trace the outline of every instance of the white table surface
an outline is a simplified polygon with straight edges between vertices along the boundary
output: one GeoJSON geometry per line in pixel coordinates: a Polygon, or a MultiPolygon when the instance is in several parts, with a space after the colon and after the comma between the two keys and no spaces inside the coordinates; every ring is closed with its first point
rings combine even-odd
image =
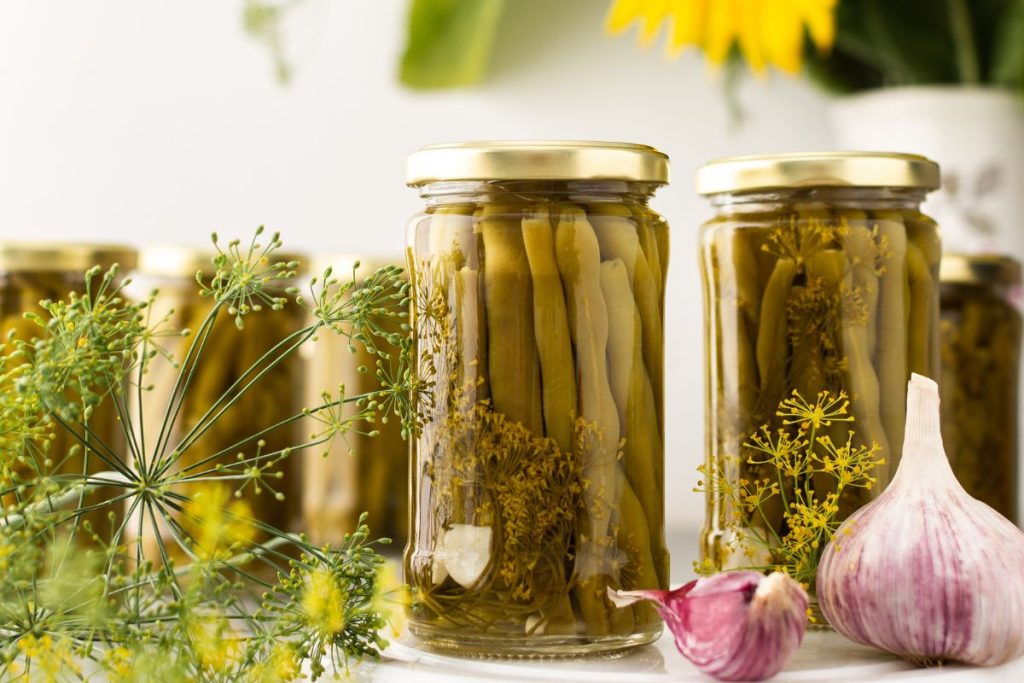
{"type": "MultiPolygon", "coordinates": [[[[465,659],[418,649],[404,637],[393,641],[385,651],[381,663],[361,663],[350,672],[355,680],[368,682],[429,683],[483,681],[501,683],[545,681],[631,683],[700,681],[706,683],[715,680],[699,673],[675,648],[668,629],[657,643],[615,656],[596,656],[575,659],[513,660],[465,659]]],[[[1001,667],[985,668],[951,665],[922,669],[885,653],[855,644],[833,631],[809,630],[800,648],[793,656],[784,670],[771,680],[781,683],[788,681],[823,683],[830,681],[915,681],[968,682],[1001,681],[1024,683],[1024,657],[1001,667]]],[[[672,558],[673,588],[692,579],[691,566],[697,555],[697,529],[681,529],[669,532],[667,539],[672,558]]]]}
{"type": "MultiPolygon", "coordinates": [[[[550,681],[640,683],[699,681],[707,683],[714,680],[701,674],[677,652],[668,632],[656,643],[617,657],[594,657],[565,660],[504,660],[462,659],[419,650],[403,642],[393,642],[385,652],[383,661],[377,664],[363,664],[353,673],[356,680],[369,682],[436,683],[448,682],[489,681],[493,683],[550,681]]],[[[922,669],[887,654],[855,644],[836,633],[816,630],[807,632],[803,643],[783,671],[770,680],[780,682],[792,681],[823,683],[829,681],[927,681],[958,682],[991,681],[1024,681],[1024,658],[1000,667],[982,668],[953,665],[922,669]]]]}

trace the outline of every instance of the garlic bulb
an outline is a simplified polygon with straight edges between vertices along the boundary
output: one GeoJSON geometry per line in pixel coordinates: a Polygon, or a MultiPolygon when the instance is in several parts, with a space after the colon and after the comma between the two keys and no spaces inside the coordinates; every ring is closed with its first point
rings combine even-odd
{"type": "Polygon", "coordinates": [[[890,485],[878,498],[852,515],[840,528],[822,556],[817,573],[817,595],[822,612],[834,628],[851,639],[924,663],[954,661],[980,665],[997,665],[1024,654],[1024,533],[987,505],[970,497],[956,480],[943,450],[939,421],[939,397],[936,382],[915,374],[909,383],[906,430],[902,460],[890,485]]]}
{"type": "Polygon", "coordinates": [[[618,607],[626,606],[640,599],[652,600],[674,636],[678,650],[702,672],[726,681],[761,680],[777,674],[802,640],[807,620],[808,597],[800,585],[786,574],[776,572],[768,576],[752,571],[727,571],[691,582],[673,591],[644,590],[634,591],[609,591],[609,597],[618,607]]]}

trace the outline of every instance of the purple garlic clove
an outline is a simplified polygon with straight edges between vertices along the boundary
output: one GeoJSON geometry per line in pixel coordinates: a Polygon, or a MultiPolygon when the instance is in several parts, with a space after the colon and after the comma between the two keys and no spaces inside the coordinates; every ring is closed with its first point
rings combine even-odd
{"type": "Polygon", "coordinates": [[[777,674],[802,641],[807,621],[808,596],[801,586],[787,575],[777,572],[767,576],[751,570],[721,573],[691,582],[673,591],[644,590],[638,591],[608,591],[614,604],[624,606],[641,599],[655,601],[659,612],[673,634],[678,650],[701,671],[724,681],[762,680],[777,674]]]}

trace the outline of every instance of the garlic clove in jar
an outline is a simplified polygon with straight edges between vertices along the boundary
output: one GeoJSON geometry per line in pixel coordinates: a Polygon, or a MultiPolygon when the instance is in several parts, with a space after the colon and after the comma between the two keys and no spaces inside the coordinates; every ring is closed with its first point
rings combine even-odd
{"type": "Polygon", "coordinates": [[[644,590],[634,591],[609,591],[609,598],[620,608],[642,599],[652,600],[672,633],[678,650],[701,671],[724,681],[762,680],[777,674],[802,641],[807,621],[808,596],[801,586],[786,574],[777,571],[767,576],[754,571],[729,571],[693,581],[673,591],[644,590]]]}
{"type": "Polygon", "coordinates": [[[822,612],[835,629],[855,641],[871,645],[921,663],[952,661],[981,665],[997,665],[1024,654],[1024,533],[993,509],[968,495],[954,476],[943,449],[939,425],[939,397],[936,382],[915,373],[909,383],[906,430],[902,460],[890,485],[876,500],[854,513],[839,529],[821,557],[817,575],[817,595],[822,612]]]}
{"type": "MultiPolygon", "coordinates": [[[[445,573],[457,583],[465,588],[470,588],[478,581],[490,561],[492,530],[490,526],[478,526],[466,524],[454,524],[443,536],[439,555],[443,560],[445,573]]],[[[438,576],[437,564],[435,558],[435,581],[438,576]]]]}

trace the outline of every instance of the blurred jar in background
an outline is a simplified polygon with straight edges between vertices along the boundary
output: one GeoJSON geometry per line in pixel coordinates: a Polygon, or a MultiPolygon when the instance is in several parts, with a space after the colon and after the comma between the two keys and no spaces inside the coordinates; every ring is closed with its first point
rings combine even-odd
{"type": "MultiPolygon", "coordinates": [[[[150,317],[154,322],[167,314],[170,329],[191,331],[189,336],[160,336],[159,343],[173,358],[176,364],[159,354],[152,359],[145,382],[153,387],[145,399],[147,409],[144,415],[132,414],[133,423],[141,424],[147,436],[147,464],[176,450],[183,450],[176,469],[194,474],[205,472],[219,477],[214,468],[261,454],[273,463],[280,451],[304,443],[303,419],[274,426],[301,413],[303,405],[303,360],[297,352],[270,368],[260,358],[280,341],[305,325],[305,310],[290,300],[281,310],[264,309],[245,316],[243,329],[237,328],[234,316],[223,308],[214,319],[198,362],[184,367],[193,373],[177,418],[157,454],[155,440],[163,427],[164,411],[173,394],[181,364],[193,339],[198,336],[214,302],[200,295],[197,272],[207,281],[213,273],[213,251],[160,245],[142,250],[133,288],[141,294],[160,289],[150,317]],[[235,385],[244,386],[256,373],[244,374],[257,364],[266,371],[250,389],[239,395],[235,385]],[[230,401],[231,405],[212,422],[207,411],[215,412],[230,401]]],[[[192,498],[202,487],[225,485],[248,505],[255,519],[285,531],[297,531],[300,515],[299,457],[298,452],[263,471],[259,484],[252,480],[224,478],[215,483],[181,484],[181,493],[192,498]]],[[[147,524],[144,532],[152,543],[146,545],[148,559],[158,559],[155,534],[147,524]]],[[[181,556],[169,529],[161,534],[166,548],[176,550],[172,557],[181,556]]],[[[289,280],[269,289],[271,295],[286,296],[283,289],[296,283],[289,280]]],[[[292,255],[278,254],[278,261],[296,260],[292,255]]]]}
{"type": "MultiPolygon", "coordinates": [[[[362,425],[343,439],[336,439],[327,451],[315,446],[302,452],[302,507],[303,529],[312,543],[338,545],[347,533],[354,531],[361,513],[366,511],[373,536],[391,538],[395,552],[405,544],[408,524],[408,447],[402,437],[400,420],[392,414],[386,424],[362,425]],[[374,430],[380,433],[371,437],[366,433],[374,430]]],[[[307,370],[305,406],[311,409],[323,403],[323,391],[337,396],[339,385],[344,385],[345,397],[356,397],[382,388],[376,373],[377,358],[360,342],[353,342],[350,350],[348,338],[330,331],[322,331],[315,342],[303,347],[307,370]]],[[[351,281],[361,282],[383,266],[404,266],[400,257],[388,259],[340,254],[315,258],[310,270],[320,281],[325,270],[330,267],[339,287],[351,281]]],[[[357,408],[350,404],[343,416],[353,415],[357,408]]],[[[380,322],[397,330],[400,323],[390,321],[380,322]]]]}
{"type": "Polygon", "coordinates": [[[943,440],[946,452],[957,478],[970,495],[986,503],[1016,523],[1018,519],[1018,379],[1022,321],[1018,305],[1021,282],[1021,265],[1011,257],[946,254],[941,263],[941,322],[942,380],[940,384],[943,440]]]}
{"type": "MultiPolygon", "coordinates": [[[[128,246],[30,242],[0,242],[0,343],[7,343],[8,335],[13,333],[15,338],[28,341],[37,336],[41,328],[23,316],[29,312],[47,316],[39,304],[41,300],[67,300],[71,292],[85,294],[85,271],[97,265],[105,272],[116,263],[119,267],[119,276],[114,284],[120,284],[123,275],[135,267],[137,254],[128,246]]],[[[94,473],[111,469],[93,451],[79,447],[81,443],[60,426],[55,426],[53,440],[45,456],[39,451],[39,462],[48,456],[54,463],[51,473],[94,473]]],[[[128,459],[122,451],[126,442],[113,405],[108,397],[95,407],[87,422],[90,431],[112,451],[108,456],[124,461],[128,459]]],[[[84,515],[98,535],[109,539],[112,530],[107,515],[110,509],[103,507],[84,515]]],[[[83,507],[110,498],[110,492],[99,489],[83,501],[83,507]]],[[[27,464],[15,464],[15,476],[31,478],[32,474],[27,464]]],[[[93,287],[98,286],[102,273],[93,282],[93,287]]],[[[84,433],[82,439],[96,441],[84,433]]],[[[13,346],[5,346],[5,352],[11,351],[13,346]]],[[[104,447],[95,442],[96,449],[104,447]]]]}

